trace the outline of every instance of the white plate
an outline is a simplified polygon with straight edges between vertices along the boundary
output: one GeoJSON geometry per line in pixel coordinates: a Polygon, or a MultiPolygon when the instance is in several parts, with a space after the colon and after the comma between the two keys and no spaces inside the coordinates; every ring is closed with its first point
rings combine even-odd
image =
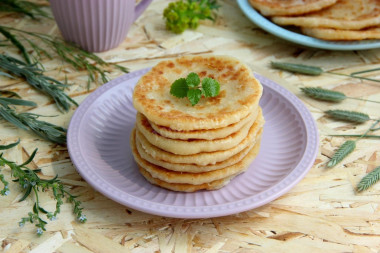
{"type": "Polygon", "coordinates": [[[248,0],[237,0],[238,4],[240,8],[247,17],[255,24],[259,27],[268,32],[278,37],[298,44],[315,48],[334,50],[364,50],[369,49],[380,48],[380,40],[373,40],[351,41],[330,41],[318,39],[288,30],[273,23],[269,20],[257,12],[250,4],[248,0]]]}

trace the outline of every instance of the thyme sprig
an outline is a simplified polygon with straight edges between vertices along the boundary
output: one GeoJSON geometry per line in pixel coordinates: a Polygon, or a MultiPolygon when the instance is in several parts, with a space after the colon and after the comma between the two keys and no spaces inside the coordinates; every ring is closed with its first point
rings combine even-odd
{"type": "MultiPolygon", "coordinates": [[[[35,102],[19,99],[11,98],[0,96],[0,116],[7,121],[19,128],[33,132],[42,138],[58,144],[66,144],[66,134],[67,130],[65,128],[43,121],[37,119],[43,115],[41,115],[30,113],[17,113],[11,105],[31,106],[36,106],[35,102]]],[[[13,96],[19,97],[17,93],[9,92],[13,96]]],[[[8,92],[0,91],[2,93],[6,93],[8,92]]]]}
{"type": "Polygon", "coordinates": [[[75,106],[79,105],[62,90],[67,87],[67,85],[59,81],[47,76],[43,75],[43,70],[39,69],[34,65],[25,64],[25,63],[15,58],[1,54],[0,55],[0,68],[7,71],[16,76],[25,78],[26,82],[38,90],[48,95],[53,98],[59,109],[63,111],[68,111],[73,103],[75,106]]]}
{"type": "Polygon", "coordinates": [[[380,70],[379,68],[372,69],[363,71],[355,72],[348,74],[338,73],[329,71],[325,71],[321,68],[320,67],[301,64],[290,63],[286,62],[271,62],[271,66],[274,68],[287,71],[289,72],[302,74],[306,75],[310,75],[317,76],[322,74],[325,73],[342,76],[346,76],[349,77],[363,80],[367,80],[376,82],[380,82],[380,80],[371,78],[364,77],[360,76],[360,74],[372,72],[380,70]]]}
{"type": "Polygon", "coordinates": [[[331,158],[327,165],[328,169],[333,167],[340,162],[352,152],[353,152],[356,147],[356,142],[358,141],[367,135],[371,130],[375,129],[376,125],[380,122],[380,119],[377,119],[366,132],[361,135],[355,140],[348,140],[343,143],[334,154],[331,158]]]}
{"type": "Polygon", "coordinates": [[[15,0],[2,0],[0,3],[0,11],[5,12],[13,12],[23,14],[32,18],[33,19],[37,19],[35,18],[39,16],[46,17],[50,17],[48,13],[41,9],[41,6],[35,3],[29,1],[15,0]]]}
{"type": "MultiPolygon", "coordinates": [[[[13,182],[18,182],[25,194],[20,198],[19,202],[24,200],[33,192],[35,201],[31,213],[30,211],[26,217],[21,218],[18,226],[23,227],[27,223],[35,224],[37,234],[41,236],[46,229],[45,226],[47,222],[43,217],[44,214],[48,219],[52,221],[56,219],[61,210],[60,208],[63,203],[63,199],[66,197],[69,203],[70,203],[74,206],[73,211],[78,221],[84,223],[87,219],[82,211],[81,202],[76,198],[79,196],[72,195],[65,187],[63,183],[59,180],[57,175],[52,179],[48,180],[42,179],[37,175],[41,170],[39,169],[33,170],[27,167],[28,164],[32,162],[37,152],[36,148],[29,158],[23,163],[18,165],[16,162],[10,161],[4,158],[2,152],[0,155],[0,166],[6,166],[11,170],[11,174],[14,179],[13,182]],[[49,190],[53,192],[54,199],[56,202],[56,206],[54,211],[46,211],[41,205],[39,198],[40,191],[45,192],[49,190]]],[[[1,195],[6,196],[10,193],[8,180],[6,182],[4,175],[0,172],[0,180],[4,186],[0,193],[1,195]]],[[[0,146],[0,150],[5,150],[15,146],[19,143],[19,139],[17,142],[4,146],[0,146]]]]}
{"type": "Polygon", "coordinates": [[[129,73],[129,70],[121,65],[109,63],[92,53],[84,50],[71,43],[66,42],[61,39],[50,36],[50,35],[22,30],[10,27],[0,25],[0,32],[14,46],[19,49],[23,57],[27,63],[32,63],[41,64],[39,61],[43,55],[52,60],[53,56],[49,51],[53,51],[60,59],[69,64],[76,70],[86,70],[88,74],[88,86],[92,82],[98,82],[105,83],[109,81],[108,75],[109,71],[107,68],[113,66],[125,73],[129,73]],[[32,53],[26,50],[27,46],[32,49],[32,53]],[[39,43],[32,41],[36,39],[39,43]],[[40,42],[43,45],[39,45],[40,42]]]}

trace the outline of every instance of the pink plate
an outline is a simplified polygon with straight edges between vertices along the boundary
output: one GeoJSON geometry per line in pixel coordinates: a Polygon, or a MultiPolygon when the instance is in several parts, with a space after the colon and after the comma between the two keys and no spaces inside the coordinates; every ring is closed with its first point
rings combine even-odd
{"type": "Polygon", "coordinates": [[[315,122],[307,109],[297,97],[282,87],[260,75],[256,75],[264,87],[264,92],[260,103],[266,121],[262,138],[260,153],[245,173],[238,176],[222,189],[213,191],[201,191],[193,193],[182,193],[166,190],[150,184],[141,176],[135,163],[129,145],[129,136],[134,125],[136,112],[132,104],[132,91],[139,78],[149,69],[143,69],[120,77],[100,87],[85,99],[73,115],[68,130],[68,148],[71,159],[82,177],[98,191],[113,200],[134,209],[153,214],[171,217],[186,218],[204,218],[228,215],[252,209],[263,205],[283,195],[301,180],[312,166],[318,151],[318,134],[315,122]]]}

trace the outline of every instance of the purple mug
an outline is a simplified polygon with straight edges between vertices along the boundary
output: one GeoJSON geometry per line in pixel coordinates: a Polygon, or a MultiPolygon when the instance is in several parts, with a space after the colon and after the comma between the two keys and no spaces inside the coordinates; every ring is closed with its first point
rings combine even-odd
{"type": "Polygon", "coordinates": [[[136,0],[50,0],[52,11],[58,26],[65,40],[73,42],[86,50],[92,52],[102,52],[116,47],[124,40],[131,25],[142,13],[148,6],[152,0],[143,0],[136,5],[136,0]]]}

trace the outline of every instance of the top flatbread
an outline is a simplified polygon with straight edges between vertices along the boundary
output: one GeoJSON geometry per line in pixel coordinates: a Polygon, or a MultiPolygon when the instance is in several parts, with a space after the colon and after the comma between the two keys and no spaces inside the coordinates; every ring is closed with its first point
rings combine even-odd
{"type": "Polygon", "coordinates": [[[251,5],[265,16],[278,16],[299,15],[320,10],[336,3],[338,0],[285,0],[287,1],[281,0],[249,0],[251,5]]]}
{"type": "Polygon", "coordinates": [[[332,28],[346,30],[357,30],[369,27],[380,25],[380,0],[339,0],[335,5],[317,12],[297,17],[273,17],[272,21],[280,25],[295,25],[303,27],[324,28],[332,28]]]}
{"type": "Polygon", "coordinates": [[[258,80],[254,77],[251,71],[247,66],[236,59],[231,57],[221,56],[206,56],[189,56],[161,62],[150,70],[148,73],[141,78],[134,89],[133,100],[134,107],[148,118],[148,120],[158,125],[165,126],[175,130],[188,130],[221,128],[237,122],[244,118],[251,112],[258,108],[258,104],[262,94],[262,87],[258,80]],[[184,78],[191,72],[197,73],[201,78],[208,77],[216,79],[220,84],[220,91],[219,95],[213,98],[202,98],[197,105],[192,106],[187,98],[177,98],[170,94],[170,88],[172,83],[179,78],[184,78]]]}

